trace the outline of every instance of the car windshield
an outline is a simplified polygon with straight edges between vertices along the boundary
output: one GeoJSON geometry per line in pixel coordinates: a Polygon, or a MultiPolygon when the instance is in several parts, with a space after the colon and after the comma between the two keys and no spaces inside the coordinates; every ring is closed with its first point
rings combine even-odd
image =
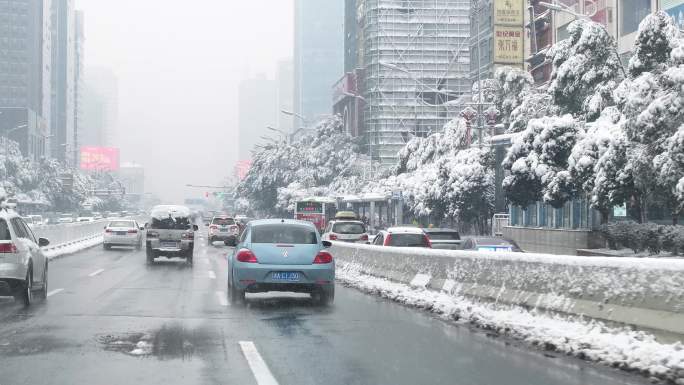
{"type": "Polygon", "coordinates": [[[223,226],[230,225],[234,225],[235,223],[234,219],[230,218],[215,218],[212,220],[212,224],[223,226]]]}
{"type": "Polygon", "coordinates": [[[135,227],[135,223],[132,221],[111,221],[108,226],[109,227],[135,227]]]}
{"type": "Polygon", "coordinates": [[[314,244],[318,243],[317,235],[315,230],[311,228],[297,225],[279,224],[264,224],[253,226],[251,230],[251,243],[293,244],[314,244]]]}
{"type": "Polygon", "coordinates": [[[458,232],[445,231],[441,232],[437,231],[429,231],[431,232],[426,232],[426,233],[430,239],[431,240],[438,241],[442,240],[443,241],[449,241],[460,240],[460,237],[458,232]]]}
{"type": "Polygon", "coordinates": [[[351,222],[338,222],[333,225],[332,230],[333,233],[344,234],[360,234],[365,233],[365,227],[363,224],[351,222]]]}
{"type": "Polygon", "coordinates": [[[404,247],[427,247],[428,245],[424,235],[422,234],[398,233],[392,233],[390,239],[389,246],[404,247]]]}

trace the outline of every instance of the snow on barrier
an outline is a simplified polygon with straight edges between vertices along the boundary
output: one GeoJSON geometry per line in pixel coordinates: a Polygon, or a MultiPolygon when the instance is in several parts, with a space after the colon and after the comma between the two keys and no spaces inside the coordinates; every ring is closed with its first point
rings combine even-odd
{"type": "Polygon", "coordinates": [[[341,268],[352,266],[361,273],[383,278],[417,287],[423,287],[482,300],[589,317],[631,326],[637,329],[652,332],[660,338],[671,341],[684,341],[684,259],[665,259],[563,256],[554,255],[499,252],[478,252],[386,247],[335,242],[332,251],[341,268]]]}
{"type": "MultiPolygon", "coordinates": [[[[43,237],[50,240],[50,245],[43,249],[49,258],[73,253],[102,243],[102,239],[104,228],[109,221],[106,219],[89,222],[83,222],[48,225],[32,226],[33,231],[37,237],[43,237]]],[[[140,222],[142,218],[132,218],[140,222]]]]}

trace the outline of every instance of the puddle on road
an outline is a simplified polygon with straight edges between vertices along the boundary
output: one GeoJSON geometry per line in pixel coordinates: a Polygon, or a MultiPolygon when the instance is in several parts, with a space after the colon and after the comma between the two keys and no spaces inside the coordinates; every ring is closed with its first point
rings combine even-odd
{"type": "Polygon", "coordinates": [[[149,356],[156,357],[161,360],[172,359],[189,359],[205,350],[211,342],[210,333],[205,329],[189,329],[179,325],[165,325],[158,329],[150,332],[135,332],[116,335],[102,335],[98,337],[98,341],[105,350],[117,352],[132,356],[145,357],[149,356]]]}

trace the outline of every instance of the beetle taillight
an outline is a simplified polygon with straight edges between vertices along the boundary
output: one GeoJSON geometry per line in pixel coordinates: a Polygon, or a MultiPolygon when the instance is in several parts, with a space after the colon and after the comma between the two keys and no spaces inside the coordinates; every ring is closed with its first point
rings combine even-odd
{"type": "Polygon", "coordinates": [[[236,259],[241,262],[250,263],[258,263],[258,261],[254,253],[251,251],[247,249],[240,249],[236,255],[236,259]]]}
{"type": "Polygon", "coordinates": [[[313,262],[313,264],[327,264],[332,263],[333,259],[333,256],[327,251],[322,250],[317,254],[313,262]]]}

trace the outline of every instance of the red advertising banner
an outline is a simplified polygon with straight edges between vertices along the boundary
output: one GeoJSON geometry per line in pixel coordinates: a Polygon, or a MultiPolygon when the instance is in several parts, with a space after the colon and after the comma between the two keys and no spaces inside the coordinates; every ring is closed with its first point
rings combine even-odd
{"type": "Polygon", "coordinates": [[[105,171],[118,171],[120,165],[119,150],[118,148],[104,147],[81,147],[80,152],[80,167],[82,170],[105,171]]]}

